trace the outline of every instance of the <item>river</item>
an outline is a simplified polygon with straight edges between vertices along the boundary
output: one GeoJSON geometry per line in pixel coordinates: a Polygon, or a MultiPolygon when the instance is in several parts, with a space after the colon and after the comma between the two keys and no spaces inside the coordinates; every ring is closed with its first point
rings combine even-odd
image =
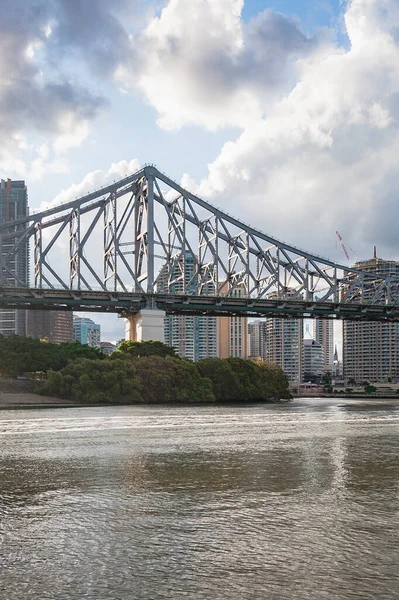
{"type": "Polygon", "coordinates": [[[390,600],[399,597],[399,401],[299,400],[281,405],[202,407],[120,407],[0,411],[0,600],[39,600],[88,599],[97,600],[168,599],[213,600],[335,599],[390,600]]]}

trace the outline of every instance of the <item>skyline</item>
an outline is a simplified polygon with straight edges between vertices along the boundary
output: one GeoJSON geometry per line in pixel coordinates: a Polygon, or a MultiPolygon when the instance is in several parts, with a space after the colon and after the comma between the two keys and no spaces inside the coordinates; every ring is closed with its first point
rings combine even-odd
{"type": "MultiPolygon", "coordinates": [[[[192,191],[247,222],[257,225],[268,234],[344,264],[346,260],[334,234],[339,229],[347,246],[361,258],[370,258],[375,244],[381,257],[395,259],[399,255],[395,229],[396,193],[395,153],[399,144],[396,102],[399,83],[399,8],[393,0],[358,0],[339,2],[196,0],[188,5],[181,0],[154,2],[119,0],[115,3],[66,1],[18,0],[11,5],[3,1],[1,46],[0,129],[8,141],[0,152],[0,176],[27,180],[31,209],[68,199],[138,169],[143,163],[152,162],[192,191]]],[[[110,325],[102,322],[105,335],[110,325]]]]}

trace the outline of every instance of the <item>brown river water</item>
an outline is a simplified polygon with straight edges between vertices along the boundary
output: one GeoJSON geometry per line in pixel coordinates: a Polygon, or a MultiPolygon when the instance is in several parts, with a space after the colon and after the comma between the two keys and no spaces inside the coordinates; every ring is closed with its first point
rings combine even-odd
{"type": "Polygon", "coordinates": [[[202,407],[119,407],[0,411],[0,600],[52,600],[75,599],[110,600],[207,599],[384,600],[399,599],[399,402],[304,399],[281,405],[202,407]]]}

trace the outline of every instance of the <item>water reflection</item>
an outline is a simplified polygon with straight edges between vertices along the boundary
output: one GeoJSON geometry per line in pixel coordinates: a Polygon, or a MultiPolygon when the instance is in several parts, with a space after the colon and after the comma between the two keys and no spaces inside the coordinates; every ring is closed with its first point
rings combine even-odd
{"type": "Polygon", "coordinates": [[[188,598],[196,599],[253,598],[340,598],[397,598],[399,546],[398,458],[398,406],[367,404],[319,402],[315,400],[280,406],[189,408],[131,408],[70,410],[1,414],[0,505],[1,570],[0,599],[109,598],[129,599],[188,598]]]}

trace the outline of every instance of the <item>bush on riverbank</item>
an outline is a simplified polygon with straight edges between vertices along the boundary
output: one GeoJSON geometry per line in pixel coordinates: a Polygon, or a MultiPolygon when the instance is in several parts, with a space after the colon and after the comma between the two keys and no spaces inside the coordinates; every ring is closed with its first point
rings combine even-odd
{"type": "Polygon", "coordinates": [[[38,390],[39,394],[87,402],[119,402],[155,404],[164,403],[202,403],[230,401],[272,401],[290,398],[287,379],[283,371],[275,365],[239,359],[206,359],[195,363],[168,355],[143,356],[117,352],[102,361],[82,360],[72,362],[58,372],[50,371],[47,380],[38,390]]]}
{"type": "Polygon", "coordinates": [[[196,365],[201,375],[210,379],[214,395],[217,402],[230,401],[266,401],[292,398],[288,386],[288,380],[284,372],[276,364],[259,361],[244,360],[239,358],[220,359],[216,358],[210,358],[199,361],[196,365]]]}
{"type": "Polygon", "coordinates": [[[12,377],[25,375],[30,373],[45,372],[50,370],[57,371],[65,367],[71,361],[84,358],[94,360],[99,360],[104,359],[104,355],[97,349],[84,345],[77,341],[58,344],[51,343],[47,341],[23,336],[11,335],[13,336],[0,336],[0,375],[12,377]]]}
{"type": "Polygon", "coordinates": [[[37,390],[38,394],[85,402],[93,402],[138,403],[142,402],[140,381],[136,375],[135,367],[130,360],[117,360],[119,361],[81,359],[70,363],[60,371],[50,371],[46,382],[39,386],[37,390]]]}

